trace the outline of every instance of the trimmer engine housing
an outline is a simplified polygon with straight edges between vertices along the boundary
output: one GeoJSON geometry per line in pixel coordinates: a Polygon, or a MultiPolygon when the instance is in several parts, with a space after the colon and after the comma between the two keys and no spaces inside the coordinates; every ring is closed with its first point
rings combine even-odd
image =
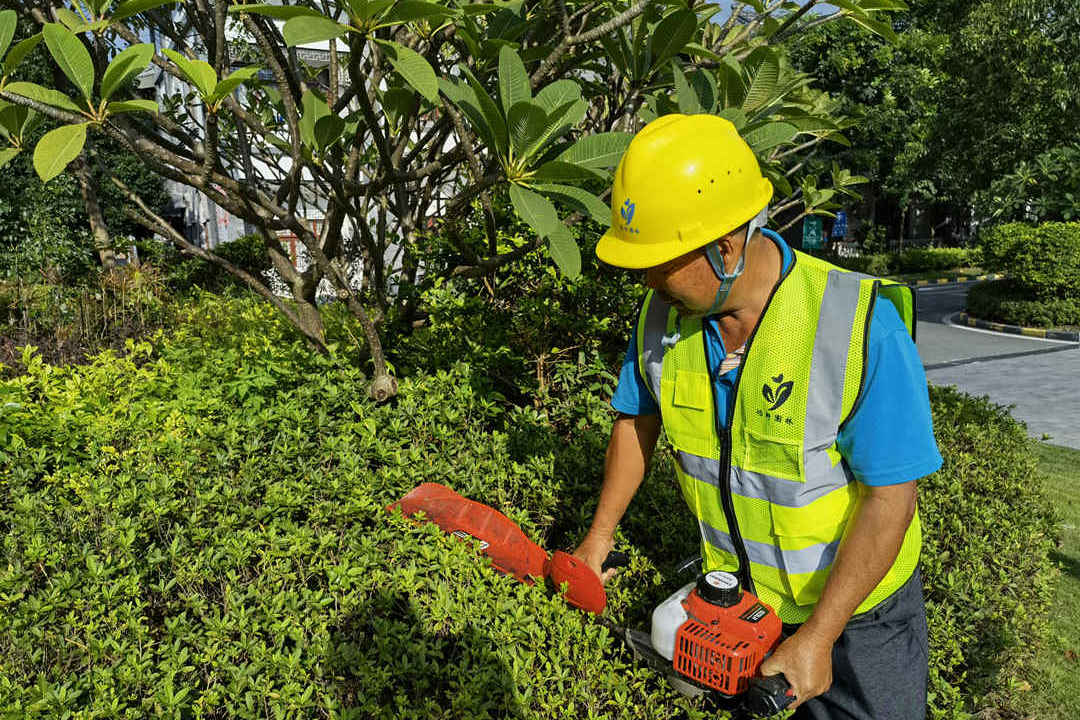
{"type": "Polygon", "coordinates": [[[676,672],[696,685],[730,696],[741,694],[748,689],[750,679],[756,675],[763,660],[781,640],[782,624],[775,612],[751,593],[742,591],[735,576],[730,573],[716,571],[701,575],[694,588],[688,585],[658,608],[653,618],[653,644],[662,653],[671,646],[670,633],[676,623],[671,659],[676,672]]]}

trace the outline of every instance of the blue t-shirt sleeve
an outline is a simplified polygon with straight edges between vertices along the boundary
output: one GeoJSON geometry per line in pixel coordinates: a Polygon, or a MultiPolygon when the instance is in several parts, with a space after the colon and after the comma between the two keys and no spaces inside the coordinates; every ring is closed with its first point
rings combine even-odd
{"type": "Polygon", "coordinates": [[[637,358],[636,334],[632,332],[622,366],[617,386],[611,401],[611,405],[616,411],[629,415],[650,415],[659,413],[659,409],[640,373],[637,358]]]}
{"type": "Polygon", "coordinates": [[[879,486],[903,483],[931,474],[941,467],[942,461],[933,432],[926,377],[918,352],[893,304],[880,297],[874,309],[869,336],[864,394],[850,419],[841,429],[837,441],[839,449],[857,479],[866,485],[879,486]]]}

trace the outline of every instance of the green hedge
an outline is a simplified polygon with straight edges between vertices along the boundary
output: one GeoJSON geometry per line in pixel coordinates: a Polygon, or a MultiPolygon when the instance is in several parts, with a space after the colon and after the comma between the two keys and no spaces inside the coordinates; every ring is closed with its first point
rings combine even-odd
{"type": "Polygon", "coordinates": [[[990,228],[980,234],[980,244],[988,269],[1005,273],[1015,282],[1014,287],[1030,300],[1080,299],[1080,222],[1065,223],[1045,223],[1036,227],[1020,223],[1011,223],[990,228]]]}
{"type": "MultiPolygon", "coordinates": [[[[583,534],[595,505],[611,415],[605,404],[611,383],[558,368],[550,376],[568,378],[560,396],[515,405],[492,390],[489,377],[461,363],[404,379],[396,402],[376,407],[365,398],[364,378],[333,308],[327,323],[335,356],[312,356],[273,310],[251,298],[223,300],[203,295],[183,313],[191,322],[81,367],[52,367],[28,351],[22,372],[0,388],[0,717],[355,718],[716,717],[673,693],[656,673],[634,663],[609,632],[540,587],[527,587],[495,573],[463,543],[384,511],[385,506],[422,481],[442,482],[502,510],[548,548],[570,548],[583,534]],[[577,411],[552,415],[548,402],[577,411]]],[[[931,627],[932,718],[957,718],[994,700],[993,690],[1007,686],[1019,650],[1034,641],[1044,607],[1052,524],[1045,503],[1036,495],[1025,433],[1003,410],[952,391],[935,389],[932,400],[945,469],[922,483],[921,505],[926,537],[924,561],[931,627]]],[[[662,453],[619,532],[633,564],[610,588],[610,616],[646,628],[652,607],[677,586],[671,567],[696,549],[696,530],[673,482],[671,459],[662,453]]],[[[433,326],[422,347],[441,335],[433,326]]]]}
{"type": "Polygon", "coordinates": [[[854,257],[841,257],[832,253],[813,253],[841,267],[875,276],[884,276],[894,274],[945,271],[977,266],[981,259],[978,250],[963,248],[912,248],[899,253],[869,253],[854,257]]]}
{"type": "Polygon", "coordinates": [[[913,273],[922,272],[945,271],[978,265],[980,260],[978,252],[964,248],[912,248],[895,255],[892,265],[892,273],[913,273]]]}
{"type": "Polygon", "coordinates": [[[1030,291],[1020,286],[1012,279],[978,284],[968,291],[966,303],[968,313],[977,318],[1020,326],[1049,328],[1080,325],[1080,297],[1074,298],[1067,297],[1038,300],[1031,299],[1030,291]]]}

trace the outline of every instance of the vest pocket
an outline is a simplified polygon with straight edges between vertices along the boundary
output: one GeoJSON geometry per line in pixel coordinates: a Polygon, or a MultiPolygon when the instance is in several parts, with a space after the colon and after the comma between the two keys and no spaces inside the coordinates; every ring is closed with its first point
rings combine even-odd
{"type": "Polygon", "coordinates": [[[674,381],[661,378],[662,420],[665,432],[675,446],[704,456],[712,455],[709,449],[714,444],[712,427],[715,419],[712,415],[711,391],[707,374],[679,370],[674,381]]]}
{"type": "Polygon", "coordinates": [[[805,481],[803,463],[803,450],[802,443],[747,429],[745,432],[744,453],[740,466],[747,470],[782,479],[801,483],[805,481]]]}
{"type": "Polygon", "coordinates": [[[829,529],[823,528],[812,536],[794,536],[776,535],[776,541],[780,551],[780,564],[793,600],[800,605],[809,605],[817,602],[823,589],[828,576],[828,571],[834,560],[839,540],[829,540],[830,535],[838,535],[842,532],[835,528],[829,529]]]}

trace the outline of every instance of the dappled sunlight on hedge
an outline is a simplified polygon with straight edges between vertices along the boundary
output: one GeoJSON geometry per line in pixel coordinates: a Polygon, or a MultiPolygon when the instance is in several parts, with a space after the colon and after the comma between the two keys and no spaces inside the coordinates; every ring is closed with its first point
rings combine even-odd
{"type": "MultiPolygon", "coordinates": [[[[78,367],[53,367],[27,351],[25,372],[0,384],[0,706],[15,714],[59,717],[68,711],[116,716],[254,717],[703,717],[701,709],[674,694],[656,673],[635,664],[609,632],[541,587],[527,587],[495,573],[472,547],[382,509],[421,481],[441,482],[504,512],[549,549],[572,547],[583,534],[595,503],[611,416],[594,374],[572,372],[576,357],[554,371],[547,401],[518,407],[494,392],[490,380],[461,362],[403,379],[398,399],[380,407],[367,401],[353,346],[341,339],[333,356],[312,355],[271,309],[250,299],[221,300],[204,294],[185,309],[181,328],[78,367]]],[[[1044,602],[1050,524],[1032,492],[1024,434],[1004,413],[955,393],[935,392],[936,423],[947,467],[922,485],[935,717],[958,717],[971,693],[1000,687],[994,667],[1028,637],[1044,602]]],[[[608,614],[618,621],[645,628],[653,605],[676,588],[670,569],[696,547],[693,524],[674,487],[669,458],[662,452],[620,531],[633,563],[612,585],[608,614]]],[[[329,337],[349,338],[336,324],[329,337]]]]}

